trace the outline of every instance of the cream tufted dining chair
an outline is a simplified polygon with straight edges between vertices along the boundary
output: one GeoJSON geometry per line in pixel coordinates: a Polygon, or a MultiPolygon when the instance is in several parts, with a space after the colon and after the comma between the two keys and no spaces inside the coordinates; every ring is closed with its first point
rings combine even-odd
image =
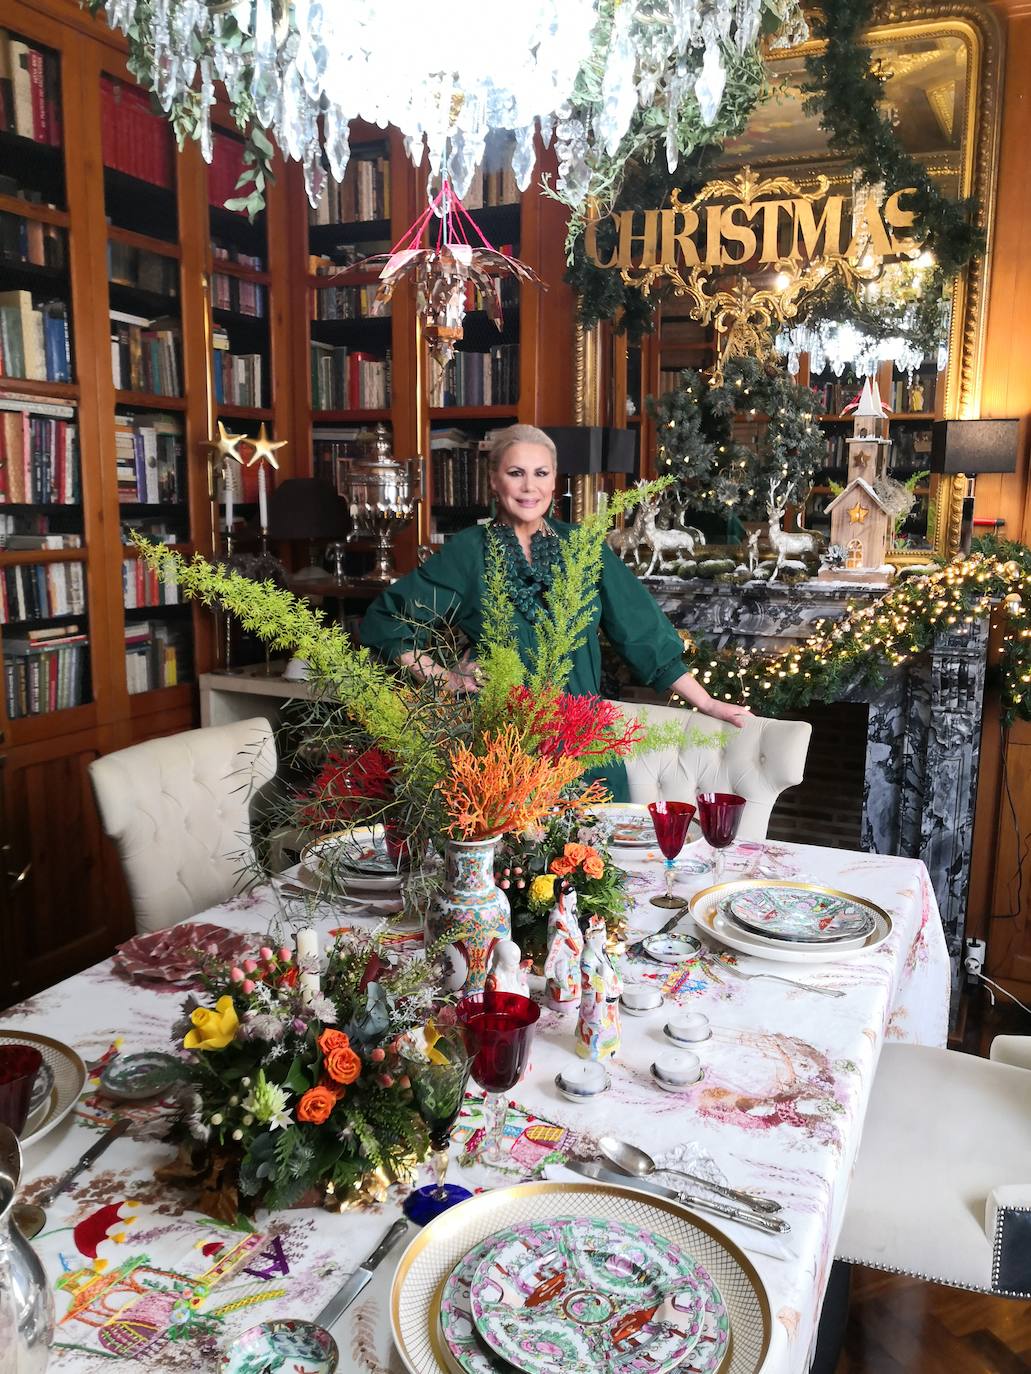
{"type": "Polygon", "coordinates": [[[1009,1297],[1031,1298],[1031,1037],[1000,1036],[993,1043],[989,1060],[957,1052],[908,1044],[885,1043],[880,1054],[837,1252],[839,1260],[910,1275],[954,1287],[1009,1297]]]}
{"type": "Polygon", "coordinates": [[[255,718],[220,726],[203,728],[156,739],[99,758],[89,765],[90,777],[105,833],[116,843],[129,888],[138,931],[147,932],[171,926],[229,898],[237,888],[239,876],[254,857],[250,828],[250,805],[258,790],[276,774],[276,752],[270,722],[255,718]]]}
{"type": "Polygon", "coordinates": [[[753,717],[739,729],[682,708],[616,702],[623,715],[638,714],[657,724],[671,721],[696,731],[727,736],[725,747],[694,744],[643,753],[627,761],[630,801],[645,803],[659,799],[693,800],[699,791],[735,792],[747,800],[739,831],[740,839],[761,840],[766,837],[773,806],[782,791],[802,781],[812,728],[809,723],[753,717]]]}

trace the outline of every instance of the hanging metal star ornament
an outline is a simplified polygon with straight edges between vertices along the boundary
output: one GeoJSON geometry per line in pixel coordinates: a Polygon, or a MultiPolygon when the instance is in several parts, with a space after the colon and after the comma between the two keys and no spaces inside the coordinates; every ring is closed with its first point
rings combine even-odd
{"type": "Polygon", "coordinates": [[[252,455],[247,461],[248,468],[257,462],[267,461],[277,471],[280,465],[275,455],[275,451],[287,445],[288,441],[272,441],[267,434],[266,425],[262,421],[257,438],[249,438],[245,441],[252,450],[252,455]]]}
{"type": "Polygon", "coordinates": [[[222,421],[217,422],[218,438],[211,437],[206,443],[216,457],[224,462],[230,458],[242,465],[243,461],[242,455],[238,452],[238,445],[248,436],[241,434],[232,434],[227,431],[222,421]]]}
{"type": "Polygon", "coordinates": [[[364,258],[348,269],[348,273],[379,267],[379,281],[370,311],[374,316],[384,312],[398,286],[407,278],[416,282],[417,311],[432,356],[442,367],[454,357],[457,343],[464,337],[464,319],[473,299],[480,297],[475,308],[482,309],[500,331],[504,322],[499,279],[506,274],[528,283],[541,284],[531,266],[492,247],[455,193],[446,176],[429,205],[389,253],[364,258]],[[437,221],[434,246],[422,246],[423,236],[435,216],[437,221]],[[469,238],[479,238],[479,245],[469,238]]]}

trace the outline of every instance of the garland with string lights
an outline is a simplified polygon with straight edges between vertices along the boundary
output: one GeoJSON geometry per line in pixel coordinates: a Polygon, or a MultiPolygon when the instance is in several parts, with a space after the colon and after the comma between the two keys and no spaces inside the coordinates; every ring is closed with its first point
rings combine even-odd
{"type": "Polygon", "coordinates": [[[768,363],[748,357],[731,359],[726,365],[723,386],[713,387],[702,373],[685,368],[675,389],[645,402],[656,422],[659,472],[675,476],[692,508],[726,514],[730,509],[743,519],[765,516],[772,482],[777,488],[776,509],[801,502],[809,492],[816,469],[826,461],[826,438],[817,421],[821,406],[815,392],[792,381],[783,371],[768,363]],[[734,440],[734,417],[765,416],[765,424],[751,446],[734,440]]]}
{"type": "Polygon", "coordinates": [[[1031,602],[1031,557],[1003,559],[989,548],[957,559],[930,574],[904,580],[868,607],[854,607],[839,621],[815,621],[811,638],[773,654],[733,650],[715,650],[700,641],[687,641],[688,668],[716,699],[744,701],[762,715],[774,717],[816,701],[839,701],[851,688],[882,683],[886,672],[929,650],[942,630],[961,629],[987,617],[998,605],[1005,621],[1000,665],[1003,719],[1008,723],[1017,717],[1031,721],[1031,626],[1027,612],[1031,602]]]}

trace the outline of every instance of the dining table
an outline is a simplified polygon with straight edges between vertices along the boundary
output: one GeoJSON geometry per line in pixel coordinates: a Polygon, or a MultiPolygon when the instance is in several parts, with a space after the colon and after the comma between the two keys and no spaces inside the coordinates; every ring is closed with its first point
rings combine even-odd
{"type": "MultiPolygon", "coordinates": [[[[727,950],[705,933],[698,953],[675,964],[659,963],[631,947],[613,958],[624,981],[659,988],[665,1001],[654,1015],[621,1017],[621,1048],[606,1064],[612,1086],[591,1101],[568,1102],[555,1085],[558,1072],[575,1065],[575,1013],[542,1010],[527,1071],[510,1095],[504,1168],[487,1168],[474,1157],[483,1133],[479,1091],[471,1084],[453,1132],[451,1177],[476,1193],[534,1179],[573,1180],[570,1162],[598,1159],[598,1137],[608,1134],[645,1149],[661,1167],[679,1163],[780,1203],[790,1231],[772,1236],[715,1216],[707,1219],[748,1256],[768,1295],[770,1338],[763,1368],[775,1374],[799,1374],[808,1369],[881,1045],[887,1039],[941,1047],[947,1039],[951,965],[927,868],[915,859],[768,841],[727,851],[728,880],[747,872],[830,887],[873,902],[890,915],[891,933],[874,951],[801,966],[727,950]],[[703,1012],[712,1035],[694,1046],[704,1069],[697,1083],[673,1093],[657,1089],[649,1068],[659,1050],[670,1047],[663,1026],[677,1012],[703,1012]]],[[[173,1108],[168,1096],[128,1104],[108,1099],[91,1076],[64,1122],[26,1149],[20,1200],[32,1204],[111,1125],[126,1117],[129,1130],[47,1206],[45,1226],[33,1242],[55,1292],[56,1326],[49,1367],[59,1374],[99,1374],[121,1358],[159,1371],[215,1371],[236,1335],[261,1321],[315,1314],[373,1248],[399,1213],[407,1188],[402,1182],[369,1190],[355,1206],[260,1212],[234,1228],[190,1208],[190,1194],[154,1176],[176,1153],[166,1139],[173,1108]]],[[[1,1013],[0,1030],[40,1033],[70,1045],[94,1068],[117,1054],[179,1048],[188,988],[117,965],[109,958],[1,1013]]],[[[377,930],[404,957],[418,955],[422,935],[373,914],[300,899],[288,882],[254,886],[194,919],[272,945],[314,921],[321,933],[377,930]]],[[[343,1370],[397,1374],[405,1368],[391,1339],[391,1280],[405,1246],[398,1244],[334,1327],[343,1370]]],[[[648,900],[662,887],[662,859],[656,850],[615,851],[630,886],[629,941],[663,926],[670,915],[648,900]]],[[[706,846],[688,845],[676,887],[687,894],[711,881],[701,869],[706,846]]],[[[678,930],[694,929],[686,910],[678,930]]]]}

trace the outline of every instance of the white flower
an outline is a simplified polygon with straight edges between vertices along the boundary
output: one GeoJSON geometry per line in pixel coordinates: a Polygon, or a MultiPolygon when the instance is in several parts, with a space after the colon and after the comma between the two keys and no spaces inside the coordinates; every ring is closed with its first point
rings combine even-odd
{"type": "Polygon", "coordinates": [[[313,1017],[321,1023],[331,1025],[336,1023],[338,1019],[337,1011],[332,1001],[319,991],[308,996],[307,1001],[308,1008],[313,1017]]]}
{"type": "MultiPolygon", "coordinates": [[[[291,1118],[286,1109],[290,1094],[287,1090],[278,1085],[269,1083],[265,1077],[264,1070],[260,1070],[250,1093],[242,1104],[246,1113],[261,1123],[268,1124],[270,1129],[285,1128],[291,1124],[291,1118]]],[[[249,1124],[247,1116],[244,1120],[245,1124],[249,1124]]]]}

